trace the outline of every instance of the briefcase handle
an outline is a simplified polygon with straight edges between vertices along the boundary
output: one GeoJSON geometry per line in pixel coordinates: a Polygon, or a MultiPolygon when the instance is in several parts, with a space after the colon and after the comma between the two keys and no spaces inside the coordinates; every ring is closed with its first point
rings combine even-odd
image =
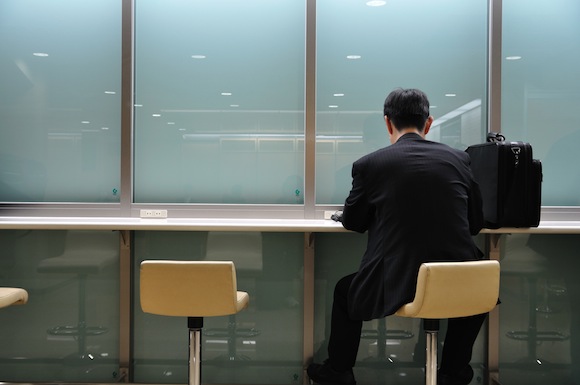
{"type": "Polygon", "coordinates": [[[505,136],[504,136],[500,133],[493,132],[489,132],[487,135],[487,142],[501,142],[505,141],[505,136]]]}

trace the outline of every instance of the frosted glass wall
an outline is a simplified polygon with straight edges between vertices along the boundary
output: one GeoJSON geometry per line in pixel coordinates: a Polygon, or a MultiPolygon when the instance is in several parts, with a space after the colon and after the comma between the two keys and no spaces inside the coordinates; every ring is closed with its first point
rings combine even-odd
{"type": "Polygon", "coordinates": [[[398,87],[422,89],[430,97],[431,113],[435,119],[429,138],[462,149],[483,140],[486,124],[487,32],[487,0],[469,1],[457,0],[435,1],[430,0],[377,2],[317,0],[317,116],[316,181],[317,203],[343,204],[351,185],[350,170],[353,161],[374,150],[388,145],[388,135],[383,117],[383,102],[389,92],[398,87]]]}
{"type": "Polygon", "coordinates": [[[121,13],[121,2],[117,0],[2,0],[0,4],[0,202],[118,202],[120,194],[120,169],[121,13]]]}
{"type": "Polygon", "coordinates": [[[135,18],[136,29],[135,130],[135,202],[302,204],[303,200],[304,150],[304,105],[305,9],[304,2],[287,0],[281,1],[168,1],[137,0],[135,18]]]}
{"type": "Polygon", "coordinates": [[[577,166],[580,162],[580,127],[576,121],[580,104],[580,26],[578,19],[580,12],[580,2],[573,0],[558,0],[536,3],[532,6],[526,0],[504,0],[503,5],[503,20],[502,107],[502,129],[508,140],[529,142],[533,145],[534,156],[542,161],[544,168],[543,199],[542,204],[546,206],[580,206],[580,170],[577,166]]]}

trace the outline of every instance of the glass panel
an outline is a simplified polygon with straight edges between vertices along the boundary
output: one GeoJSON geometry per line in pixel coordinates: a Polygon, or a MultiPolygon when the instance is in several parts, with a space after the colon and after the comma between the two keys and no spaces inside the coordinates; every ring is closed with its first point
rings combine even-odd
{"type": "Polygon", "coordinates": [[[560,384],[580,384],[580,286],[578,281],[580,240],[579,235],[566,235],[527,234],[503,236],[501,268],[502,272],[501,284],[500,327],[500,379],[502,384],[510,385],[519,384],[543,384],[547,381],[560,384]]]}
{"type": "MultiPolygon", "coordinates": [[[[425,346],[425,337],[420,320],[395,316],[390,316],[383,319],[364,322],[354,373],[358,383],[379,384],[417,384],[424,383],[425,346]]],[[[339,279],[358,270],[358,266],[366,247],[367,235],[354,233],[333,234],[329,233],[316,234],[315,283],[315,349],[314,362],[321,362],[328,357],[327,348],[330,331],[330,322],[334,288],[339,279]]],[[[475,373],[473,383],[481,383],[483,376],[483,367],[485,347],[485,333],[481,332],[474,346],[472,363],[475,373]]],[[[446,322],[442,320],[439,338],[440,348],[446,331],[446,322]]],[[[481,242],[483,237],[478,237],[477,241],[481,242]]]]}
{"type": "Polygon", "coordinates": [[[29,292],[29,302],[24,305],[0,309],[0,371],[3,381],[14,382],[85,382],[106,383],[117,382],[119,373],[119,236],[117,232],[105,231],[49,231],[3,230],[0,234],[0,286],[21,287],[29,292]]]}
{"type": "Polygon", "coordinates": [[[431,112],[435,119],[429,138],[464,150],[468,145],[483,142],[486,120],[487,0],[471,1],[455,0],[437,1],[427,0],[378,2],[317,0],[317,174],[316,181],[317,203],[343,204],[350,188],[350,171],[352,162],[363,155],[388,144],[388,138],[382,111],[384,99],[391,90],[398,87],[423,89],[431,99],[431,112]]]}
{"type": "Polygon", "coordinates": [[[136,0],[135,182],[135,202],[216,203],[303,203],[305,15],[304,2],[290,0],[241,2],[236,0],[187,2],[175,0],[158,1],[136,0]]]}
{"type": "Polygon", "coordinates": [[[120,178],[120,114],[121,8],[119,0],[2,0],[0,4],[0,201],[11,202],[118,202],[120,178]]]}
{"type": "Polygon", "coordinates": [[[527,0],[505,0],[503,4],[503,17],[502,110],[502,129],[508,141],[526,141],[532,144],[535,158],[541,159],[543,164],[543,205],[580,206],[580,169],[575,166],[579,163],[580,129],[576,123],[578,107],[580,103],[580,24],[577,19],[580,14],[580,2],[573,0],[556,0],[549,2],[540,2],[531,7],[527,0]]]}
{"type": "MultiPolygon", "coordinates": [[[[139,263],[147,259],[199,260],[233,260],[236,266],[238,289],[250,293],[250,306],[232,318],[226,317],[205,317],[202,335],[202,383],[247,384],[297,384],[302,376],[303,297],[303,261],[304,237],[302,233],[217,232],[136,232],[135,237],[135,294],[139,292],[139,263]],[[237,330],[228,332],[228,321],[236,325],[237,330]]],[[[138,293],[135,300],[134,347],[134,381],[150,383],[187,383],[188,331],[186,317],[167,317],[148,314],[141,312],[138,293]]]]}

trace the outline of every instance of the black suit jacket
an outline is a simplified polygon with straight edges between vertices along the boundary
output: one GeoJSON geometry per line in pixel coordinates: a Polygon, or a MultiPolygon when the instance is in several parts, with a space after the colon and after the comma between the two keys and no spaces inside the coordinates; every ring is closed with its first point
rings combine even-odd
{"type": "Polygon", "coordinates": [[[431,261],[457,261],[482,259],[482,254],[471,237],[480,231],[483,225],[481,194],[472,174],[468,154],[443,144],[426,140],[417,134],[410,133],[403,136],[394,144],[371,153],[356,161],[352,168],[352,188],[344,206],[342,221],[344,228],[362,233],[368,230],[368,241],[366,250],[349,291],[349,313],[353,319],[371,320],[393,314],[404,304],[412,301],[415,293],[418,270],[421,263],[431,261]]]}

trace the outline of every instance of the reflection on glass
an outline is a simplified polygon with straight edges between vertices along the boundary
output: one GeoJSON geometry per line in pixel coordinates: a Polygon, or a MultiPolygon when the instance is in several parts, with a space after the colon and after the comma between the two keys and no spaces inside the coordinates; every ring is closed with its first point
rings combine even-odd
{"type": "Polygon", "coordinates": [[[3,309],[0,313],[0,372],[4,381],[19,382],[117,382],[119,378],[119,232],[103,231],[35,231],[5,230],[0,232],[0,243],[7,246],[0,249],[0,286],[13,286],[26,288],[29,293],[29,301],[25,306],[3,309]]]}
{"type": "Polygon", "coordinates": [[[539,3],[532,7],[524,0],[509,0],[503,2],[503,21],[502,48],[504,60],[502,64],[502,129],[507,140],[528,142],[532,144],[535,158],[542,160],[544,171],[542,205],[580,206],[580,171],[575,165],[579,163],[580,129],[576,122],[580,100],[580,80],[578,76],[580,65],[580,25],[577,18],[580,13],[580,3],[573,0],[556,0],[549,3],[539,3]],[[536,27],[540,23],[545,26],[540,32],[536,27]]]}
{"type": "Polygon", "coordinates": [[[432,114],[436,121],[428,138],[462,149],[483,141],[485,128],[486,94],[487,1],[470,1],[452,0],[441,3],[428,0],[405,2],[388,1],[380,6],[371,6],[363,1],[346,1],[318,0],[317,5],[317,100],[316,199],[318,204],[342,204],[350,188],[350,173],[352,162],[371,151],[388,145],[388,136],[382,114],[383,102],[388,93],[398,87],[422,89],[430,98],[432,114]],[[473,106],[458,114],[466,106],[473,106]],[[408,27],[412,18],[413,29],[408,27]]]}
{"type": "Polygon", "coordinates": [[[290,0],[252,3],[231,0],[186,2],[173,0],[160,2],[136,0],[135,173],[135,202],[303,204],[304,191],[304,92],[305,8],[303,3],[290,0]]]}
{"type": "Polygon", "coordinates": [[[120,111],[121,9],[117,0],[89,0],[80,2],[69,0],[5,0],[0,2],[0,202],[118,202],[120,178],[120,111]]]}
{"type": "Polygon", "coordinates": [[[566,384],[580,384],[579,362],[580,358],[580,289],[577,277],[580,270],[580,237],[576,235],[521,234],[505,236],[502,246],[503,253],[501,261],[502,277],[500,316],[500,375],[502,384],[543,384],[548,377],[551,382],[566,384]]]}

